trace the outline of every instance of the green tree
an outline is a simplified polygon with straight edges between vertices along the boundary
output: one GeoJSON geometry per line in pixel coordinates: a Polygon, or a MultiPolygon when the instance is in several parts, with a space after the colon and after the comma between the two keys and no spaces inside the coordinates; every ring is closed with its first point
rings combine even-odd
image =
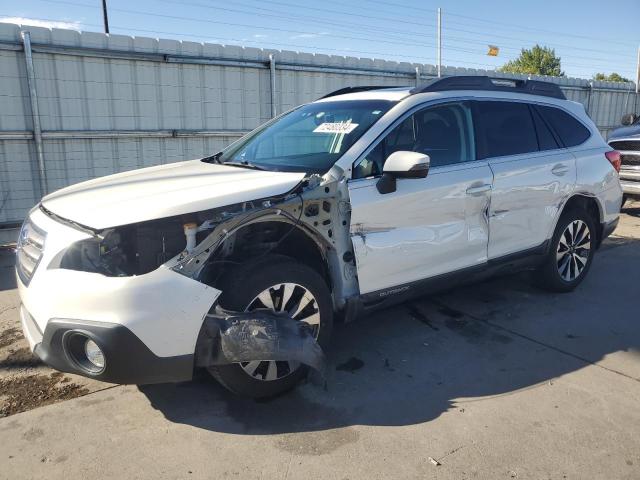
{"type": "Polygon", "coordinates": [[[532,49],[522,49],[520,56],[516,59],[508,62],[498,69],[499,71],[511,73],[543,75],[552,76],[564,76],[564,72],[561,71],[561,59],[555,55],[555,50],[548,47],[542,47],[536,44],[532,49]]]}
{"type": "Polygon", "coordinates": [[[630,80],[622,76],[615,72],[612,73],[608,75],[604,73],[597,73],[593,76],[593,80],[600,81],[623,82],[630,82],[630,80]]]}

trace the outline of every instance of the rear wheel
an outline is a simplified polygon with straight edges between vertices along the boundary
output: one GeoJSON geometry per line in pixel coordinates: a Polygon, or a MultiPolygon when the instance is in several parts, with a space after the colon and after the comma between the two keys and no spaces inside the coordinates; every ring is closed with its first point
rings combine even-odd
{"type": "Polygon", "coordinates": [[[590,269],[597,243],[595,223],[589,213],[581,209],[575,208],[563,213],[556,227],[548,253],[536,273],[536,279],[539,286],[547,290],[558,292],[569,292],[576,288],[582,281],[590,269]]]}
{"type": "MultiPolygon", "coordinates": [[[[267,308],[276,312],[287,312],[293,319],[308,323],[321,346],[325,346],[330,336],[333,318],[332,304],[329,291],[323,278],[311,268],[288,257],[273,255],[241,266],[230,273],[220,286],[222,293],[220,304],[226,309],[238,311],[249,311],[260,308],[267,308]]],[[[217,380],[234,393],[255,398],[269,397],[282,393],[294,387],[307,374],[307,367],[293,361],[253,361],[229,365],[209,367],[209,371],[217,380]]]]}

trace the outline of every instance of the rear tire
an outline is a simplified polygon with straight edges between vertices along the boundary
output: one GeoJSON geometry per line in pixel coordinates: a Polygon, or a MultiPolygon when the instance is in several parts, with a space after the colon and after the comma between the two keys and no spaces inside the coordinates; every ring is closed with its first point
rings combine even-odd
{"type": "Polygon", "coordinates": [[[561,215],[552,238],[549,250],[541,264],[535,272],[535,279],[538,286],[549,291],[562,293],[574,290],[585,278],[591,266],[597,245],[597,231],[595,221],[587,211],[579,208],[570,208],[561,215]]]}
{"type": "MultiPolygon", "coordinates": [[[[311,268],[289,257],[278,255],[270,255],[257,260],[251,261],[236,268],[221,281],[220,288],[222,292],[220,304],[223,308],[236,311],[251,310],[256,301],[263,304],[257,297],[268,291],[277,298],[273,303],[277,311],[276,303],[282,304],[285,295],[289,295],[289,305],[296,303],[295,295],[303,296],[305,303],[311,298],[310,306],[294,317],[298,319],[307,314],[307,323],[317,325],[318,329],[314,330],[318,342],[324,349],[329,340],[333,323],[333,307],[329,290],[323,278],[311,268]],[[317,306],[318,320],[313,312],[313,305],[317,306]],[[282,298],[278,299],[280,293],[282,298]]],[[[263,398],[275,396],[292,389],[308,373],[308,366],[298,365],[292,368],[287,362],[246,362],[241,364],[208,367],[209,372],[226,388],[239,395],[255,398],[263,398]],[[274,367],[276,379],[267,380],[266,378],[274,375],[274,367]]],[[[278,305],[282,310],[285,305],[278,305]]]]}

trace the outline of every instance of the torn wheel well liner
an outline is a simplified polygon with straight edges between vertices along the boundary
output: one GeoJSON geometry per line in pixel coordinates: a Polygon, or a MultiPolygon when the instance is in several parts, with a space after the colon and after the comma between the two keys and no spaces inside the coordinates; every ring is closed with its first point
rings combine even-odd
{"type": "Polygon", "coordinates": [[[228,271],[240,265],[269,254],[283,255],[294,259],[308,266],[319,273],[331,289],[331,279],[328,267],[326,255],[328,247],[321,237],[315,236],[302,225],[294,223],[284,217],[279,220],[258,221],[241,226],[231,235],[223,241],[206,261],[204,267],[199,276],[199,280],[209,285],[216,286],[228,271]]]}

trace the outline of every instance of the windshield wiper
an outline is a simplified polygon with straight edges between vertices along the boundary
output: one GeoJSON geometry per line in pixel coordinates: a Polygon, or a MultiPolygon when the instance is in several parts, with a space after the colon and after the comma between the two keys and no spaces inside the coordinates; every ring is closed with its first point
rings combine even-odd
{"type": "Polygon", "coordinates": [[[216,163],[220,164],[220,158],[222,154],[222,152],[219,152],[215,154],[204,158],[201,160],[208,163],[216,163]]]}
{"type": "Polygon", "coordinates": [[[234,161],[226,161],[221,163],[224,165],[228,165],[257,170],[266,170],[266,169],[262,167],[255,164],[253,164],[247,161],[236,162],[234,161]]]}

